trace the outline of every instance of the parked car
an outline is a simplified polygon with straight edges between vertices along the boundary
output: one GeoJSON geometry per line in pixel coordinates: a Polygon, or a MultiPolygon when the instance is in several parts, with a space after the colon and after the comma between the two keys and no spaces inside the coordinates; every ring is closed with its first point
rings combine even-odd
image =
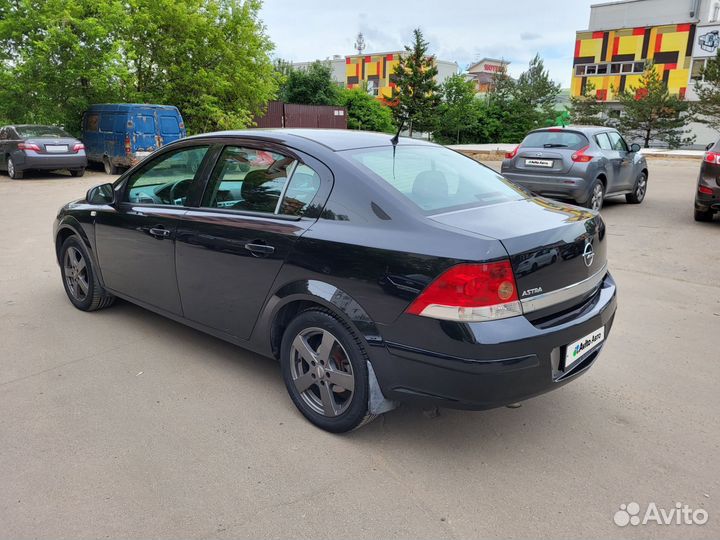
{"type": "Polygon", "coordinates": [[[79,177],[83,176],[87,163],[84,145],[77,139],[60,128],[55,126],[35,125],[11,125],[0,127],[0,166],[12,179],[22,179],[26,170],[51,170],[68,169],[72,176],[79,177]]]}
{"type": "Polygon", "coordinates": [[[648,169],[645,158],[639,153],[641,147],[636,144],[628,145],[617,130],[601,127],[570,126],[565,128],[545,128],[530,132],[520,145],[506,155],[501,167],[502,175],[536,194],[558,199],[570,199],[593,210],[600,210],[606,197],[624,195],[628,203],[638,204],[643,201],[647,191],[648,169]]]}
{"type": "Polygon", "coordinates": [[[694,209],[694,219],[697,221],[712,221],[714,214],[720,210],[720,141],[707,146],[703,161],[700,170],[695,198],[694,209]]]}
{"type": "Polygon", "coordinates": [[[107,174],[118,174],[121,168],[127,168],[137,163],[155,150],[186,136],[186,132],[183,120],[177,108],[173,106],[141,104],[99,104],[91,106],[84,114],[82,137],[90,161],[102,163],[107,174]]]}
{"type": "Polygon", "coordinates": [[[514,403],[557,388],[583,374],[596,361],[611,328],[616,307],[616,286],[607,268],[605,224],[598,213],[531,196],[484,165],[451,150],[431,143],[357,131],[288,129],[227,132],[190,137],[164,147],[112,183],[98,186],[60,210],[54,226],[57,257],[69,301],[84,312],[109,307],[116,296],[248,349],[279,360],[286,387],[295,405],[313,424],[335,433],[353,429],[402,401],[464,409],[485,409],[514,403]],[[519,274],[519,265],[531,258],[543,258],[544,266],[519,274]]]}

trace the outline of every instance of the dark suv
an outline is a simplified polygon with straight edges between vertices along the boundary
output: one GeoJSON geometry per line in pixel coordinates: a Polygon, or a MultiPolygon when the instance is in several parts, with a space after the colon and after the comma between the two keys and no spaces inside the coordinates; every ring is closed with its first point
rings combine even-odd
{"type": "Polygon", "coordinates": [[[621,135],[614,129],[603,127],[568,126],[564,128],[558,127],[540,129],[530,132],[516,149],[508,153],[502,164],[501,173],[507,178],[536,194],[557,199],[569,199],[594,210],[600,210],[605,198],[610,196],[625,195],[628,203],[638,204],[642,202],[647,191],[648,171],[646,160],[639,152],[640,146],[636,144],[628,145],[621,135]]]}
{"type": "Polygon", "coordinates": [[[714,144],[708,146],[700,170],[695,198],[694,209],[694,217],[696,221],[712,221],[714,213],[720,211],[720,140],[714,144]]]}

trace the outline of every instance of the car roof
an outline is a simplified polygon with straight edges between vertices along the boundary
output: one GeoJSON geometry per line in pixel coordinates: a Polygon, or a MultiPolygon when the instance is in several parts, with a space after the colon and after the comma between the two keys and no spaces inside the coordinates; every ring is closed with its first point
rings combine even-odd
{"type": "Polygon", "coordinates": [[[88,107],[88,111],[128,111],[132,109],[137,109],[141,108],[150,109],[161,109],[177,111],[177,107],[170,105],[154,104],[132,103],[120,103],[116,104],[108,103],[103,104],[93,104],[88,107]]]}
{"type": "MultiPolygon", "coordinates": [[[[294,142],[301,144],[308,141],[319,144],[333,151],[338,151],[370,147],[391,146],[393,134],[341,129],[303,128],[254,128],[243,130],[216,132],[192,136],[188,139],[214,137],[230,137],[251,138],[283,144],[290,144],[294,142]]],[[[398,141],[398,145],[409,146],[407,145],[438,146],[433,143],[422,140],[400,137],[398,141]]]]}

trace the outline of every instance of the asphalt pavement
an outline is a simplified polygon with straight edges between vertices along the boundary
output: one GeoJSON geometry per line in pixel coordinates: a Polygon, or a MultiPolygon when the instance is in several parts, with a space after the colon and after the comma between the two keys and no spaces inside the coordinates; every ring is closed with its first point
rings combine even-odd
{"type": "Polygon", "coordinates": [[[35,175],[17,182],[0,175],[0,226],[4,239],[0,255],[0,536],[16,538],[381,538],[710,538],[720,536],[720,217],[708,225],[693,222],[692,206],[698,161],[650,161],[649,195],[641,206],[609,200],[602,212],[609,229],[609,266],[619,286],[619,311],[602,356],[587,374],[555,392],[524,402],[520,408],[471,413],[441,409],[438,416],[405,406],[354,432],[340,437],[318,430],[303,419],[288,398],[276,363],[124,302],[97,313],[80,313],[66,299],[54,257],[51,226],[58,207],[109,178],[96,171],[78,179],[59,174],[35,175]],[[671,510],[677,503],[708,512],[705,525],[615,525],[614,514],[630,502],[671,510]]]}

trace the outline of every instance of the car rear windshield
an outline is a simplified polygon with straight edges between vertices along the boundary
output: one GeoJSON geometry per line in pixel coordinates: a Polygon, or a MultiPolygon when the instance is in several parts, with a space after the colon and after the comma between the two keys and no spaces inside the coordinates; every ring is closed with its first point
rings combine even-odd
{"type": "Polygon", "coordinates": [[[34,125],[32,126],[20,126],[15,128],[21,137],[31,137],[60,138],[66,138],[72,136],[60,128],[53,126],[48,126],[34,125]]]}
{"type": "Polygon", "coordinates": [[[552,131],[539,131],[528,134],[521,144],[522,147],[541,148],[567,148],[573,150],[578,150],[588,145],[588,141],[586,137],[580,133],[560,130],[552,131]]]}
{"type": "Polygon", "coordinates": [[[400,145],[395,150],[390,146],[358,149],[341,152],[356,166],[371,176],[388,184],[428,214],[466,207],[482,206],[523,199],[527,195],[494,171],[463,155],[442,147],[430,146],[408,146],[400,145]]]}

